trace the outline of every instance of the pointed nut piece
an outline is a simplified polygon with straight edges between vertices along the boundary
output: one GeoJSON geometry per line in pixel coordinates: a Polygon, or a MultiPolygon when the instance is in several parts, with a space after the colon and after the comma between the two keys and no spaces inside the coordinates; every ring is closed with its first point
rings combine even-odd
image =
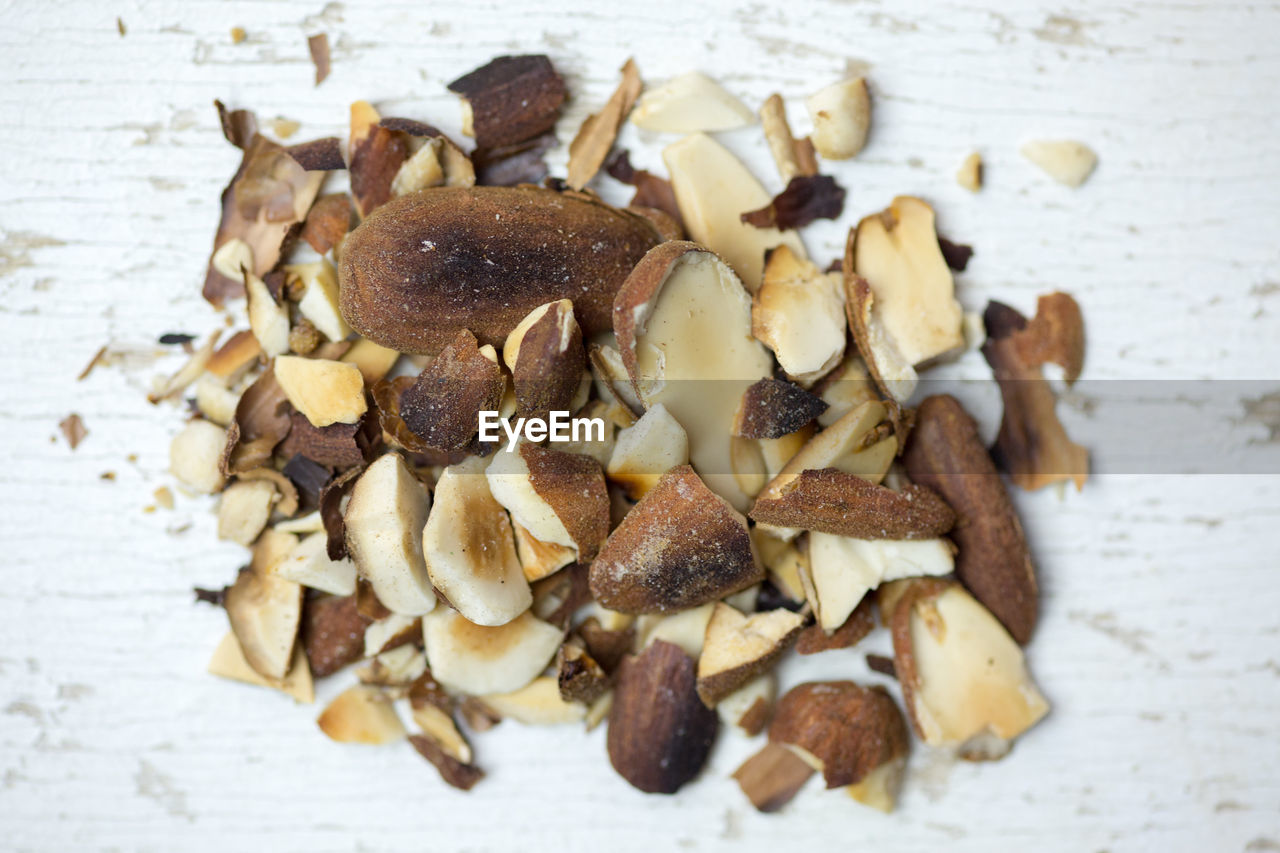
{"type": "Polygon", "coordinates": [[[265,678],[279,680],[287,676],[293,657],[302,611],[303,588],[297,584],[250,569],[243,569],[225,594],[224,604],[233,631],[249,665],[265,678]]]}
{"type": "Polygon", "coordinates": [[[609,479],[623,486],[629,498],[638,500],[650,491],[666,471],[689,462],[688,437],[684,429],[661,402],[648,409],[634,424],[619,431],[606,471],[609,479]]]}
{"type": "Polygon", "coordinates": [[[563,699],[557,677],[542,676],[534,679],[528,684],[514,691],[502,694],[488,694],[481,697],[484,703],[503,716],[528,725],[556,725],[580,722],[586,718],[587,706],[581,702],[563,699]]]}
{"type": "Polygon", "coordinates": [[[781,367],[800,384],[808,387],[839,363],[844,353],[846,338],[844,305],[845,297],[841,275],[837,272],[823,273],[811,262],[798,257],[787,245],[781,245],[771,252],[765,267],[761,286],[753,298],[752,320],[754,336],[773,350],[781,367]]]}
{"type": "Polygon", "coordinates": [[[614,307],[614,327],[622,357],[636,391],[647,408],[662,403],[687,432],[691,464],[706,473],[707,486],[742,512],[750,501],[733,476],[730,460],[733,419],[743,392],[756,380],[772,376],[772,358],[766,348],[751,337],[750,300],[738,277],[721,258],[694,243],[672,241],[656,247],[638,264],[617,296],[614,307]]]}
{"type": "Polygon", "coordinates": [[[895,703],[883,687],[864,687],[849,681],[808,682],[793,688],[780,699],[769,732],[770,741],[788,746],[822,774],[828,789],[857,783],[877,768],[905,757],[909,747],[907,726],[895,703]]]}
{"type": "Polygon", "coordinates": [[[786,117],[785,106],[780,95],[774,93],[767,98],[759,112],[762,128],[780,175],[785,183],[795,176],[812,176],[818,173],[813,143],[809,139],[795,140],[786,117]]]}
{"type": "Polygon", "coordinates": [[[634,60],[628,59],[621,70],[622,80],[601,111],[588,117],[583,123],[569,146],[569,160],[567,168],[567,181],[570,187],[577,190],[582,189],[599,170],[612,148],[620,126],[630,112],[642,88],[639,72],[634,60]]]}
{"type": "Polygon", "coordinates": [[[744,615],[727,604],[717,603],[706,630],[706,638],[698,662],[697,692],[708,707],[714,707],[719,701],[771,667],[796,638],[805,619],[797,613],[782,609],[744,615]]]}
{"type": "Polygon", "coordinates": [[[300,703],[308,704],[314,701],[314,689],[312,675],[305,653],[300,645],[295,648],[293,661],[286,676],[282,679],[267,679],[249,665],[233,632],[228,632],[219,643],[207,666],[207,672],[216,676],[259,686],[270,687],[290,696],[300,703]]]}
{"type": "Polygon", "coordinates": [[[881,318],[875,310],[875,298],[867,281],[859,276],[847,274],[845,278],[847,289],[846,311],[849,325],[863,362],[880,393],[902,405],[912,396],[918,383],[918,373],[902,354],[895,342],[886,330],[881,318]]]}
{"type": "Polygon", "coordinates": [[[757,810],[766,813],[776,812],[790,802],[814,773],[814,768],[790,749],[782,744],[770,742],[748,759],[732,775],[748,799],[757,810]]]}
{"type": "Polygon", "coordinates": [[[445,686],[474,696],[515,691],[528,684],[547,666],[561,643],[562,631],[527,612],[501,626],[489,627],[475,625],[450,608],[442,607],[423,618],[423,631],[429,666],[436,679],[445,686]]]}
{"type": "Polygon", "coordinates": [[[279,356],[289,351],[289,336],[290,328],[288,307],[278,302],[262,279],[246,272],[244,277],[247,302],[246,309],[251,330],[266,356],[279,356]]]}
{"type": "Polygon", "coordinates": [[[355,595],[310,598],[304,603],[301,631],[301,643],[315,678],[323,678],[364,657],[364,637],[369,621],[358,612],[355,595]]]}
{"type": "Polygon", "coordinates": [[[741,214],[767,207],[773,199],[746,166],[726,148],[705,134],[695,133],[663,149],[663,156],[686,230],[690,238],[723,258],[739,276],[750,294],[759,288],[767,250],[786,244],[799,259],[808,257],[803,244],[795,231],[755,227],[741,221],[741,214]]]}
{"type": "Polygon", "coordinates": [[[516,552],[511,523],[505,510],[491,495],[488,480],[483,471],[483,460],[474,459],[446,468],[437,481],[433,505],[422,535],[423,551],[431,583],[468,620],[478,625],[491,626],[505,624],[528,609],[533,599],[516,552]]]}
{"type": "Polygon", "coordinates": [[[1038,612],[1038,586],[1032,560],[1018,515],[1003,482],[979,436],[975,422],[956,399],[946,394],[927,397],[917,409],[916,423],[903,458],[908,476],[915,482],[929,486],[941,494],[958,516],[952,535],[958,549],[955,569],[958,578],[1004,625],[1017,641],[1025,645],[1033,634],[1038,612]]]}
{"type": "Polygon", "coordinates": [[[483,771],[473,765],[460,761],[448,752],[444,745],[428,734],[408,735],[409,742],[419,754],[436,767],[443,780],[453,787],[464,791],[469,790],[484,777],[483,771]]]}
{"type": "Polygon", "coordinates": [[[494,498],[511,513],[512,519],[541,541],[575,548],[579,561],[588,562],[595,557],[608,533],[609,503],[603,472],[598,462],[591,457],[568,453],[523,442],[514,451],[503,450],[495,453],[485,472],[494,498]]]}
{"type": "Polygon", "coordinates": [[[249,547],[266,526],[277,498],[277,491],[272,483],[260,479],[235,482],[222,492],[218,509],[218,538],[235,542],[249,547]]]}
{"type": "Polygon", "coordinates": [[[849,159],[859,153],[865,145],[870,123],[871,103],[865,79],[860,77],[835,83],[806,98],[806,106],[814,125],[812,139],[815,149],[825,158],[833,160],[849,159]]]}
{"type": "Polygon", "coordinates": [[[465,448],[477,434],[480,412],[498,410],[506,383],[493,346],[480,346],[472,333],[464,328],[422,371],[413,385],[400,398],[400,414],[406,426],[429,447],[447,451],[465,448]]]}
{"type": "Polygon", "coordinates": [[[197,492],[211,494],[221,490],[226,479],[220,468],[220,461],[227,442],[227,434],[225,430],[213,423],[203,420],[193,420],[173,440],[170,446],[170,470],[184,485],[197,492]]]}
{"type": "Polygon", "coordinates": [[[673,78],[658,86],[647,89],[641,96],[630,116],[631,123],[645,130],[672,133],[716,132],[735,129],[753,123],[755,118],[750,109],[716,82],[702,73],[694,71],[673,78]]]}
{"type": "Polygon", "coordinates": [[[770,721],[773,705],[777,690],[776,679],[770,671],[756,676],[720,700],[716,705],[715,710],[723,723],[737,727],[745,736],[752,737],[762,732],[770,721]]]}
{"type": "Polygon", "coordinates": [[[931,579],[907,581],[893,609],[890,621],[894,644],[894,662],[911,721],[918,735],[929,745],[958,748],[962,756],[977,760],[998,758],[1005,754],[1013,741],[1047,714],[1050,706],[1028,673],[1022,650],[994,616],[957,583],[931,579]]]}
{"type": "Polygon", "coordinates": [[[794,433],[806,426],[825,410],[826,404],[799,386],[783,380],[770,378],[757,381],[745,391],[735,416],[734,436],[752,439],[777,439],[794,433]]]}
{"type": "Polygon", "coordinates": [[[619,668],[607,733],[607,747],[611,764],[620,775],[636,788],[647,793],[673,793],[698,774],[707,760],[718,729],[719,718],[697,696],[694,661],[676,646],[659,640],[639,655],[625,659],[619,668]]]}
{"type": "Polygon", "coordinates": [[[567,298],[536,307],[513,329],[503,346],[503,361],[511,372],[517,401],[517,415],[521,417],[546,419],[550,411],[571,411],[574,398],[581,385],[586,362],[581,330],[574,316],[573,303],[567,298]]]}
{"type": "Polygon", "coordinates": [[[577,555],[577,549],[554,543],[545,542],[536,538],[525,528],[513,522],[517,555],[526,580],[531,583],[549,576],[565,566],[575,562],[577,555]]]}
{"type": "Polygon", "coordinates": [[[955,514],[942,498],[927,486],[909,484],[900,491],[895,491],[835,468],[804,470],[774,493],[757,501],[750,513],[751,520],[774,526],[791,527],[862,539],[934,539],[948,532],[955,522],[955,514]]]}
{"type": "Polygon", "coordinates": [[[808,569],[814,592],[813,604],[818,623],[828,634],[843,625],[867,593],[884,582],[908,577],[947,575],[954,569],[954,547],[945,539],[908,540],[860,539],[811,531],[808,543],[808,569]]]}
{"type": "Polygon", "coordinates": [[[914,366],[963,348],[962,322],[963,312],[954,295],[954,280],[939,247],[933,208],[915,196],[896,197],[887,210],[864,218],[850,234],[843,264],[848,292],[855,276],[866,280],[874,300],[870,308],[874,326],[882,324],[885,339],[895,347],[907,366],[914,366]]]}
{"type": "Polygon", "coordinates": [[[321,358],[304,358],[296,356],[279,356],[274,363],[274,374],[290,403],[316,427],[324,427],[336,423],[352,424],[357,422],[367,409],[363,378],[358,368],[353,365],[321,358]]]}
{"type": "Polygon", "coordinates": [[[969,154],[962,163],[956,175],[957,183],[966,190],[976,193],[981,189],[983,180],[983,163],[981,155],[976,151],[969,154]]]}
{"type": "Polygon", "coordinates": [[[344,520],[347,547],[360,575],[371,583],[379,601],[396,613],[413,616],[429,613],[435,606],[436,600],[422,552],[422,531],[427,522],[430,500],[426,490],[410,471],[400,455],[389,453],[379,458],[362,473],[352,489],[344,520]]]}
{"type": "Polygon", "coordinates": [[[668,612],[685,609],[712,601],[762,580],[763,574],[748,535],[746,519],[707,487],[689,465],[673,467],[633,509],[613,533],[590,568],[590,584],[593,595],[604,607],[630,613],[668,612]]]}
{"type": "Polygon", "coordinates": [[[1078,187],[1091,175],[1097,164],[1097,155],[1085,144],[1072,140],[1037,140],[1028,142],[1021,147],[1020,152],[1025,158],[1038,167],[1055,180],[1068,187],[1078,187]]]}
{"type": "Polygon", "coordinates": [[[402,739],[407,734],[390,701],[383,691],[375,687],[360,685],[349,688],[340,694],[326,707],[317,720],[320,729],[331,739],[339,742],[377,745],[389,743],[402,739]]]}

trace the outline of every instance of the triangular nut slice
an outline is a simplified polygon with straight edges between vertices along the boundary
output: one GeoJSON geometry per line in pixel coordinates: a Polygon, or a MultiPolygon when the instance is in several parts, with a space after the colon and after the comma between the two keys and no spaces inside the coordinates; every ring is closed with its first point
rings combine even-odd
{"type": "Polygon", "coordinates": [[[463,328],[453,339],[422,371],[413,385],[400,398],[400,414],[407,427],[430,447],[442,450],[455,450],[465,447],[475,435],[479,426],[479,411],[497,411],[505,388],[505,378],[498,363],[496,351],[489,345],[480,346],[474,334],[463,328]]]}
{"type": "Polygon", "coordinates": [[[224,604],[231,627],[250,666],[267,680],[284,679],[290,669],[302,614],[303,588],[298,584],[249,568],[241,571],[233,585],[226,589],[224,604]]]}
{"type": "Polygon", "coordinates": [[[698,659],[697,690],[704,703],[712,708],[723,698],[771,666],[791,644],[801,629],[804,619],[800,614],[784,609],[756,613],[746,616],[727,604],[717,603],[707,627],[702,653],[698,659]]]}
{"type": "Polygon", "coordinates": [[[766,378],[753,383],[744,393],[735,417],[733,434],[739,437],[757,439],[776,439],[794,433],[809,424],[826,410],[827,404],[818,397],[787,381],[774,378],[766,378]]]}
{"type": "Polygon", "coordinates": [[[492,496],[510,512],[513,520],[540,541],[577,549],[579,561],[586,562],[594,558],[608,533],[609,517],[609,500],[603,472],[598,462],[590,457],[524,443],[513,450],[496,452],[486,470],[492,496]]]}
{"type": "Polygon", "coordinates": [[[618,525],[590,567],[590,585],[593,595],[606,608],[631,613],[680,611],[722,598],[761,580],[764,575],[751,542],[745,518],[706,486],[690,466],[682,465],[670,470],[618,525]]]}
{"type": "Polygon", "coordinates": [[[404,738],[407,733],[397,715],[389,697],[379,688],[357,684],[341,693],[326,707],[317,720],[317,724],[326,735],[335,741],[376,745],[393,742],[404,738]]]}
{"type": "Polygon", "coordinates": [[[275,359],[273,369],[276,380],[294,408],[306,416],[313,426],[324,427],[336,423],[354,424],[367,411],[363,375],[355,365],[319,358],[308,358],[281,355],[275,359]]]}
{"type": "Polygon", "coordinates": [[[887,539],[902,540],[935,538],[949,531],[955,522],[955,514],[936,492],[925,486],[910,484],[898,492],[834,468],[803,470],[774,494],[758,499],[749,516],[756,522],[783,527],[792,527],[863,539],[887,539]]]}
{"type": "Polygon", "coordinates": [[[583,381],[586,361],[582,332],[574,316],[572,302],[566,298],[534,308],[513,330],[503,345],[503,359],[512,375],[517,404],[517,416],[546,419],[551,411],[570,411],[574,397],[583,381]]]}

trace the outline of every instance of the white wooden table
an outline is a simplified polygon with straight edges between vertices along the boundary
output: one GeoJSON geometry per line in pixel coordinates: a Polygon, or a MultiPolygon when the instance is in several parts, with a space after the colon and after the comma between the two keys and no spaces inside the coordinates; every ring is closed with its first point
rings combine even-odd
{"type": "MultiPolygon", "coordinates": [[[[1280,477],[1113,475],[1094,478],[1083,493],[1019,495],[1044,586],[1043,620],[1029,655],[1055,711],[1000,764],[957,765],[917,748],[898,813],[885,817],[811,785],[781,815],[757,815],[726,776],[757,744],[724,735],[705,776],[675,798],[644,797],[624,784],[604,760],[603,733],[502,725],[476,743],[488,779],[468,795],[448,789],[411,749],[344,747],[326,741],[312,722],[319,709],[205,675],[203,666],[226,625],[221,612],[191,605],[191,585],[221,585],[243,558],[236,547],[215,543],[207,502],[180,497],[174,511],[143,512],[167,477],[167,444],[182,415],[143,401],[150,380],[182,359],[153,345],[161,332],[205,333],[221,321],[198,297],[220,189],[238,159],[217,131],[212,98],[303,122],[297,140],[344,131],[347,104],[356,98],[457,131],[458,106],[442,84],[501,52],[548,52],[572,85],[561,139],[604,100],[629,54],[650,81],[699,66],[755,105],[775,88],[787,97],[794,123],[805,129],[800,97],[856,68],[868,70],[876,98],[872,143],[859,159],[831,169],[848,189],[848,221],[911,191],[935,202],[943,231],[978,248],[959,295],[970,310],[994,296],[1029,311],[1037,294],[1060,288],[1076,294],[1088,322],[1087,378],[1274,378],[1280,365],[1280,7],[1268,3],[1028,2],[698,3],[658,0],[621,4],[356,2],[12,2],[0,3],[0,437],[0,538],[0,847],[17,849],[576,850],[1240,850],[1280,850],[1280,586],[1274,537],[1280,526],[1280,477]],[[1016,155],[1019,142],[1037,136],[1083,138],[1101,155],[1095,176],[1076,192],[1054,185],[1016,155]],[[962,156],[975,148],[986,156],[988,187],[972,197],[952,180],[962,156]],[[323,30],[333,43],[333,75],[315,89],[304,37],[323,30]],[[129,356],[78,384],[73,378],[103,343],[129,356]],[[90,432],[75,453],[58,436],[57,422],[75,410],[90,432]]],[[[785,684],[816,676],[870,679],[862,654],[890,646],[880,631],[855,652],[825,654],[785,669],[785,684]]],[[[1275,449],[1280,425],[1275,404],[1269,419],[1232,405],[1220,413],[1223,435],[1275,449]]],[[[777,190],[757,127],[724,137],[777,190]]],[[[809,249],[824,260],[837,255],[847,222],[809,231],[809,249]]],[[[624,135],[637,166],[660,167],[661,138],[624,135]]],[[[1068,427],[1087,428],[1089,406],[1065,409],[1068,427]]],[[[987,375],[973,353],[952,370],[987,375]]],[[[320,687],[321,703],[347,683],[341,676],[320,687]]]]}

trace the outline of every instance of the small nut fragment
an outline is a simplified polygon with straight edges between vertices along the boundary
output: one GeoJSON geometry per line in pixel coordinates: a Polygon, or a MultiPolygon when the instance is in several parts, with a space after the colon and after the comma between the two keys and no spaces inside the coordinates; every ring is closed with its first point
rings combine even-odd
{"type": "Polygon", "coordinates": [[[954,296],[954,280],[940,249],[934,223],[934,212],[927,203],[916,197],[899,197],[883,212],[864,218],[850,234],[844,261],[847,290],[851,289],[852,275],[865,278],[875,299],[871,309],[883,328],[887,340],[893,344],[907,365],[914,366],[962,348],[964,344],[961,328],[963,311],[954,296]]]}
{"type": "Polygon", "coordinates": [[[289,351],[289,339],[290,325],[287,307],[278,302],[261,278],[245,273],[245,288],[247,300],[247,315],[252,332],[266,356],[279,356],[289,351]]]}
{"type": "Polygon", "coordinates": [[[981,155],[975,151],[966,156],[956,175],[957,184],[971,192],[977,192],[981,189],[983,180],[983,163],[981,155]]]}
{"type": "Polygon", "coordinates": [[[366,385],[371,387],[389,373],[400,357],[400,353],[364,338],[357,338],[339,360],[344,363],[354,364],[361,373],[366,385]]]}
{"type": "Polygon", "coordinates": [[[243,569],[234,584],[225,591],[224,604],[233,631],[249,665],[266,679],[284,679],[291,665],[302,611],[303,588],[299,585],[253,569],[243,569]]]}
{"type": "Polygon", "coordinates": [[[827,406],[820,399],[792,383],[777,379],[762,379],[753,384],[745,392],[735,417],[734,436],[752,439],[779,439],[795,433],[810,424],[827,406]]]}
{"type": "Polygon", "coordinates": [[[909,478],[937,490],[955,511],[958,520],[952,534],[958,548],[956,576],[1004,625],[1017,642],[1028,643],[1037,620],[1038,583],[1022,526],[1003,482],[977,432],[977,426],[958,401],[947,394],[927,397],[917,409],[916,425],[909,440],[903,459],[909,478]]]}
{"type": "Polygon", "coordinates": [[[622,485],[629,497],[638,500],[650,491],[666,471],[689,462],[687,433],[662,403],[655,403],[634,424],[619,431],[606,471],[609,479],[622,485]]]}
{"type": "Polygon", "coordinates": [[[859,153],[865,145],[870,122],[871,104],[865,79],[860,77],[833,84],[808,97],[805,102],[814,126],[812,137],[813,145],[824,158],[835,160],[849,159],[859,153]]]}
{"type": "Polygon", "coordinates": [[[396,613],[413,616],[427,613],[435,607],[436,599],[423,557],[422,532],[427,522],[430,500],[424,487],[413,475],[399,454],[389,453],[379,458],[360,475],[351,491],[351,497],[343,517],[347,547],[360,575],[371,583],[379,601],[396,613]]]}
{"type": "Polygon", "coordinates": [[[764,730],[771,718],[773,702],[776,696],[776,680],[772,673],[766,672],[756,676],[720,700],[716,705],[716,711],[723,723],[735,726],[748,736],[753,737],[764,730]]]}
{"type": "Polygon", "coordinates": [[[369,622],[358,611],[356,596],[339,596],[312,597],[305,600],[301,630],[301,645],[315,677],[322,678],[332,674],[365,656],[364,635],[369,622]]]}
{"type": "Polygon", "coordinates": [[[764,133],[780,175],[784,181],[790,181],[793,177],[817,175],[817,168],[813,144],[809,139],[795,140],[787,120],[784,105],[780,94],[769,95],[759,111],[764,133]]]}
{"type": "Polygon", "coordinates": [[[954,569],[953,547],[944,539],[904,540],[870,540],[813,532],[809,536],[808,567],[816,598],[812,601],[819,625],[828,633],[833,632],[843,624],[867,593],[886,581],[915,576],[936,576],[948,574],[954,569]]]}
{"type": "Polygon", "coordinates": [[[754,293],[760,285],[766,251],[785,244],[801,259],[808,256],[796,231],[782,231],[776,228],[758,228],[741,221],[741,214],[763,208],[770,204],[772,198],[745,165],[719,143],[702,133],[696,133],[667,147],[663,153],[683,222],[690,238],[723,258],[738,275],[749,293],[754,293]]]}
{"type": "Polygon", "coordinates": [[[295,648],[293,661],[286,676],[282,679],[267,679],[249,665],[233,632],[228,632],[219,643],[207,666],[207,671],[213,675],[255,685],[274,688],[290,696],[300,703],[308,704],[314,701],[314,690],[312,676],[305,653],[300,645],[295,648]]]}
{"type": "Polygon", "coordinates": [[[801,629],[804,619],[799,614],[783,609],[745,615],[727,604],[717,603],[707,627],[703,650],[698,659],[697,692],[709,708],[769,668],[791,644],[801,629]]]}
{"type": "Polygon", "coordinates": [[[474,137],[478,147],[484,149],[517,144],[541,135],[553,128],[567,93],[564,81],[545,55],[520,55],[516,56],[500,56],[449,84],[448,88],[463,98],[463,134],[474,137]]]}
{"type": "Polygon", "coordinates": [[[798,257],[784,244],[771,252],[764,270],[762,285],[753,299],[752,316],[752,334],[775,353],[782,368],[801,385],[809,387],[838,364],[844,354],[846,335],[843,282],[840,273],[821,273],[814,264],[798,257]]]}
{"type": "Polygon", "coordinates": [[[531,583],[549,576],[565,566],[575,562],[577,555],[576,549],[554,543],[545,542],[536,538],[526,529],[518,524],[513,523],[517,556],[527,581],[531,583]]]}
{"type": "Polygon", "coordinates": [[[1085,144],[1072,140],[1038,140],[1025,143],[1019,151],[1028,160],[1061,184],[1071,187],[1079,187],[1090,175],[1097,165],[1097,155],[1085,144]]]}
{"type": "Polygon", "coordinates": [[[637,66],[631,58],[621,68],[622,80],[601,111],[588,117],[583,123],[569,146],[569,160],[567,168],[567,182],[571,188],[581,190],[599,170],[612,148],[620,126],[627,116],[641,91],[641,83],[637,66]]]}
{"type": "Polygon", "coordinates": [[[514,521],[524,527],[539,540],[575,549],[580,561],[587,562],[594,559],[608,533],[609,503],[603,473],[598,462],[591,458],[522,442],[513,452],[498,451],[485,470],[493,497],[510,512],[514,521]]]}
{"type": "Polygon", "coordinates": [[[340,694],[326,707],[317,720],[320,729],[334,741],[375,745],[390,743],[404,738],[407,734],[388,697],[379,688],[358,684],[340,694]]]}
{"type": "Polygon", "coordinates": [[[327,555],[327,534],[322,530],[302,539],[271,571],[281,577],[314,589],[340,596],[354,595],[356,587],[356,571],[354,563],[350,559],[332,560],[327,555]]]}
{"type": "Polygon", "coordinates": [[[590,706],[611,688],[610,676],[590,654],[582,640],[573,637],[562,645],[558,653],[556,662],[558,686],[561,696],[567,702],[578,702],[590,706]]]}
{"type": "Polygon", "coordinates": [[[304,358],[296,356],[279,356],[274,363],[275,377],[294,408],[306,416],[313,426],[324,427],[334,423],[355,424],[367,409],[362,374],[354,365],[320,358],[304,358]]]}
{"type": "Polygon", "coordinates": [[[698,774],[707,760],[718,729],[719,717],[702,703],[696,692],[696,680],[693,660],[676,646],[659,640],[639,655],[625,659],[619,668],[607,733],[607,745],[610,761],[616,771],[634,787],[648,793],[673,793],[698,774]]]}
{"type": "Polygon", "coordinates": [[[511,523],[504,508],[492,497],[481,460],[471,459],[464,463],[446,468],[437,481],[433,506],[422,534],[423,552],[431,582],[466,619],[478,625],[500,625],[510,621],[528,609],[533,599],[516,552],[511,523]]]}
{"type": "Polygon", "coordinates": [[[570,411],[587,365],[581,330],[574,316],[573,305],[568,298],[536,307],[513,329],[503,346],[503,361],[511,372],[517,403],[517,413],[520,417],[546,419],[551,411],[570,411]]]}
{"type": "Polygon", "coordinates": [[[218,538],[232,541],[245,546],[251,545],[265,527],[270,517],[273,505],[277,499],[277,489],[267,480],[236,481],[222,492],[218,512],[218,538]]]}
{"type": "Polygon", "coordinates": [[[790,802],[814,773],[814,768],[791,749],[779,743],[770,742],[758,752],[749,758],[734,772],[733,777],[754,807],[761,812],[768,813],[777,811],[790,802]]]}
{"type": "Polygon", "coordinates": [[[881,317],[875,310],[875,298],[866,280],[856,275],[847,275],[845,279],[847,288],[846,307],[849,325],[863,361],[876,385],[884,395],[900,404],[904,404],[913,394],[918,382],[918,375],[914,368],[902,354],[894,340],[887,331],[881,317]]]}
{"type": "Polygon", "coordinates": [[[351,329],[342,317],[339,306],[339,296],[336,270],[326,259],[311,263],[290,265],[285,267],[287,273],[300,279],[304,294],[298,301],[298,312],[308,320],[330,341],[343,341],[351,334],[351,329]]]}
{"type": "Polygon", "coordinates": [[[706,604],[668,615],[646,614],[638,618],[635,623],[636,651],[640,651],[658,641],[671,643],[679,647],[695,661],[701,655],[706,638],[707,628],[717,602],[711,602],[706,604]]]}
{"type": "Polygon", "coordinates": [[[554,725],[580,722],[586,718],[587,706],[581,702],[563,699],[557,678],[544,676],[534,679],[526,685],[514,691],[501,694],[488,694],[481,697],[484,703],[500,714],[528,725],[554,725]]]}
{"type": "Polygon", "coordinates": [[[448,752],[441,743],[427,733],[422,735],[409,735],[408,740],[416,751],[436,767],[444,781],[454,787],[464,791],[469,790],[484,777],[483,771],[471,764],[462,762],[448,752]]]}
{"type": "Polygon", "coordinates": [[[480,412],[497,410],[507,383],[499,365],[495,348],[489,345],[480,346],[472,333],[464,328],[422,371],[413,385],[400,396],[400,414],[406,426],[429,447],[446,451],[462,449],[477,435],[480,412]]]}
{"type": "Polygon", "coordinates": [[[907,727],[900,711],[883,687],[864,687],[849,681],[808,682],[793,688],[780,699],[769,732],[770,741],[786,745],[822,774],[829,789],[858,783],[879,767],[905,758],[909,745],[907,727]]]}
{"type": "Polygon", "coordinates": [[[872,483],[861,477],[833,468],[804,470],[768,496],[758,500],[749,515],[754,521],[774,526],[791,527],[863,539],[931,539],[950,531],[956,516],[942,498],[929,487],[913,484],[897,491],[872,483]]]}
{"type": "Polygon", "coordinates": [[[631,123],[645,130],[674,133],[715,132],[735,129],[752,123],[756,118],[744,104],[715,81],[700,72],[693,71],[672,78],[660,85],[646,90],[641,96],[630,116],[631,123]]]}
{"type": "Polygon", "coordinates": [[[764,576],[752,547],[745,518],[720,497],[712,493],[688,464],[670,469],[614,530],[590,568],[590,584],[593,595],[604,607],[630,613],[668,612],[705,604],[757,582],[764,576]]]}
{"type": "Polygon", "coordinates": [[[546,667],[556,652],[563,637],[561,630],[536,618],[528,612],[500,626],[488,627],[476,625],[451,608],[443,607],[422,618],[423,632],[429,666],[436,679],[445,686],[474,696],[515,691],[528,684],[546,667]]]}
{"type": "Polygon", "coordinates": [[[908,581],[891,614],[895,666],[913,728],[928,745],[956,747],[964,757],[977,760],[1002,758],[1013,740],[1041,719],[1050,707],[1028,673],[1021,648],[991,613],[956,583],[929,579],[908,581]]]}
{"type": "Polygon", "coordinates": [[[227,442],[227,432],[212,422],[201,420],[196,420],[189,423],[174,439],[170,447],[170,470],[184,485],[200,493],[211,494],[221,489],[225,481],[225,477],[220,467],[220,461],[227,442]]]}

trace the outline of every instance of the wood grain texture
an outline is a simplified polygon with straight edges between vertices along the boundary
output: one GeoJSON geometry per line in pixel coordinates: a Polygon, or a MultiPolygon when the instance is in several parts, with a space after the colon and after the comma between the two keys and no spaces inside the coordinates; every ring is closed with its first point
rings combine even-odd
{"type": "MultiPolygon", "coordinates": [[[[1275,188],[1280,185],[1280,7],[1273,3],[1027,2],[694,3],[660,0],[625,5],[532,3],[122,2],[0,3],[0,332],[4,340],[0,530],[6,561],[0,596],[0,832],[10,849],[546,850],[697,850],[860,849],[1269,850],[1280,849],[1280,600],[1273,540],[1280,518],[1278,476],[1099,476],[1082,493],[1017,495],[1045,594],[1030,664],[1055,710],[1001,764],[954,764],[917,747],[899,813],[885,818],[811,783],[781,815],[755,814],[728,775],[759,744],[726,733],[705,776],[674,799],[640,796],[609,769],[602,734],[505,724],[475,739],[486,780],[468,795],[448,788],[409,746],[370,748],[328,743],[314,716],[348,681],[321,683],[315,708],[205,675],[205,662],[227,626],[221,613],[191,603],[190,585],[221,586],[246,558],[240,548],[216,542],[209,501],[179,496],[175,510],[143,511],[167,477],[167,446],[182,413],[143,400],[152,376],[175,368],[182,356],[152,343],[164,332],[204,333],[222,322],[198,297],[222,185],[238,160],[218,131],[212,99],[302,121],[297,140],[345,131],[346,105],[357,97],[457,133],[460,112],[444,83],[501,52],[548,51],[572,91],[559,138],[605,102],[630,54],[650,82],[698,65],[755,106],[778,89],[798,132],[807,130],[801,97],[854,69],[868,70],[876,109],[870,145],[857,160],[829,167],[849,191],[845,223],[815,226],[805,240],[821,264],[839,255],[845,225],[907,191],[934,201],[943,233],[978,247],[958,294],[971,311],[993,296],[1029,312],[1038,293],[1063,288],[1079,298],[1089,331],[1085,378],[1274,378],[1280,363],[1280,259],[1275,188]],[[1016,154],[1021,140],[1059,136],[1082,138],[1099,152],[1099,169],[1078,192],[1056,186],[1016,154]],[[974,197],[955,185],[954,170],[971,149],[984,153],[988,187],[974,197]],[[316,89],[305,37],[323,31],[331,39],[333,74],[316,89]],[[69,411],[81,413],[89,435],[73,453],[57,433],[69,411]],[[79,384],[73,378],[103,343],[124,354],[79,384]]],[[[885,684],[865,668],[864,652],[890,649],[882,629],[854,649],[788,661],[782,682],[844,677],[885,684]]],[[[1280,418],[1235,407],[1221,413],[1223,436],[1274,443],[1280,418]]],[[[775,192],[781,188],[757,127],[721,136],[775,192]]],[[[663,138],[624,128],[636,167],[660,169],[663,138]]],[[[976,392],[985,436],[996,423],[995,387],[976,392]]],[[[1086,432],[1095,412],[1086,399],[1065,412],[1068,429],[1086,432]]],[[[945,375],[989,376],[980,357],[971,352],[945,375]]],[[[600,191],[617,200],[628,191],[603,178],[600,191]]],[[[550,157],[554,173],[564,174],[564,146],[550,157]]]]}

